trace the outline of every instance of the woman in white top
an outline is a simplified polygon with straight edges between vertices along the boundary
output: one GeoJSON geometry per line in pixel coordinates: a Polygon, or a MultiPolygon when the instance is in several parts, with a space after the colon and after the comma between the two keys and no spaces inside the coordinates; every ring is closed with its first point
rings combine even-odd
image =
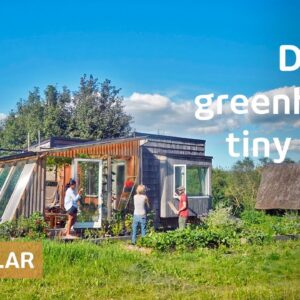
{"type": "Polygon", "coordinates": [[[81,198],[83,191],[81,188],[76,196],[75,190],[76,186],[76,181],[72,179],[71,179],[69,183],[69,187],[66,192],[64,201],[64,205],[68,215],[68,219],[66,229],[66,236],[71,238],[70,233],[71,227],[73,226],[76,220],[78,208],[78,204],[77,203],[80,198],[81,198]]]}
{"type": "Polygon", "coordinates": [[[132,244],[135,244],[136,242],[138,225],[140,224],[141,228],[141,232],[142,236],[146,236],[146,215],[147,211],[146,210],[146,205],[148,209],[150,207],[148,198],[145,194],[145,186],[143,185],[139,185],[136,190],[137,194],[134,197],[134,212],[132,228],[132,244]]]}

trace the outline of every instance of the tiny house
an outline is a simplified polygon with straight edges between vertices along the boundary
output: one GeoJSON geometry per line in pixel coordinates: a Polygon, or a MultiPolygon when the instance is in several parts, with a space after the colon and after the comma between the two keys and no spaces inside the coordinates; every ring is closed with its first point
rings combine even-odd
{"type": "Polygon", "coordinates": [[[107,139],[99,141],[91,141],[76,139],[58,138],[54,137],[33,146],[28,151],[0,158],[0,214],[1,222],[17,218],[21,215],[28,216],[35,211],[39,211],[52,220],[51,225],[56,227],[60,216],[64,217],[64,196],[65,188],[70,178],[74,178],[80,187],[84,188],[84,195],[81,201],[76,228],[100,228],[103,221],[111,218],[114,210],[132,210],[132,199],[137,184],[145,184],[151,205],[151,209],[154,213],[155,226],[175,224],[176,216],[170,207],[169,202],[178,205],[175,195],[175,191],[178,186],[185,186],[189,200],[189,214],[196,217],[206,214],[211,207],[211,179],[212,157],[205,155],[205,140],[140,133],[135,133],[128,137],[107,139]]]}

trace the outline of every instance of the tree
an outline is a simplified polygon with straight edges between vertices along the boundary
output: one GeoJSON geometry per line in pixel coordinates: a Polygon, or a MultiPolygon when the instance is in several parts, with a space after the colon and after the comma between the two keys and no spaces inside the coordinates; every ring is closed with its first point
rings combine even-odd
{"type": "Polygon", "coordinates": [[[31,144],[38,141],[38,132],[40,132],[42,138],[48,138],[52,136],[76,137],[88,139],[98,139],[123,136],[130,132],[130,123],[132,118],[124,112],[123,104],[123,99],[119,94],[121,89],[116,89],[108,79],[99,85],[97,80],[91,74],[88,79],[85,74],[81,79],[79,90],[72,94],[68,88],[64,86],[62,91],[58,91],[56,87],[52,85],[48,85],[44,92],[45,98],[43,99],[40,94],[38,87],[29,92],[28,98],[19,101],[15,110],[12,110],[5,120],[0,125],[0,148],[21,149],[27,147],[27,136],[29,132],[31,144]]]}
{"type": "Polygon", "coordinates": [[[227,186],[225,194],[228,198],[234,209],[236,214],[239,214],[242,210],[247,209],[253,209],[255,206],[257,193],[260,182],[260,168],[256,168],[254,162],[250,158],[246,158],[242,161],[238,161],[232,168],[231,172],[229,173],[227,186]]]}
{"type": "Polygon", "coordinates": [[[0,148],[18,149],[25,148],[27,144],[27,138],[28,132],[32,139],[33,140],[37,140],[38,131],[43,129],[43,124],[44,114],[43,103],[40,97],[39,90],[38,88],[34,88],[33,91],[29,91],[29,95],[27,100],[20,100],[17,104],[17,108],[16,112],[12,110],[7,117],[4,122],[2,133],[2,137],[0,143],[0,148]]]}
{"type": "Polygon", "coordinates": [[[259,160],[262,167],[264,167],[273,163],[273,162],[270,158],[266,157],[262,157],[264,158],[260,158],[259,160]]]}
{"type": "Polygon", "coordinates": [[[229,204],[228,199],[226,196],[226,190],[228,187],[228,180],[229,172],[219,168],[214,168],[212,171],[212,204],[213,208],[217,208],[218,204],[222,203],[230,207],[230,202],[229,204]]]}
{"type": "Polygon", "coordinates": [[[287,157],[286,159],[285,157],[284,163],[294,163],[296,162],[292,159],[287,157]]]}
{"type": "Polygon", "coordinates": [[[233,171],[240,172],[246,172],[253,171],[255,167],[254,161],[251,158],[247,157],[243,159],[245,160],[239,160],[232,166],[233,171]]]}
{"type": "Polygon", "coordinates": [[[71,95],[69,90],[65,86],[60,94],[55,87],[49,84],[45,91],[45,117],[44,121],[43,132],[45,137],[58,136],[64,136],[68,134],[70,120],[71,118],[71,110],[70,106],[71,100],[71,95]]]}
{"type": "Polygon", "coordinates": [[[71,121],[70,132],[70,136],[88,139],[99,139],[124,136],[130,132],[130,124],[132,117],[126,114],[122,104],[123,98],[119,96],[120,90],[111,85],[111,81],[106,79],[99,87],[98,80],[91,75],[88,79],[85,74],[80,81],[79,91],[74,94],[73,105],[74,109],[71,121]]]}

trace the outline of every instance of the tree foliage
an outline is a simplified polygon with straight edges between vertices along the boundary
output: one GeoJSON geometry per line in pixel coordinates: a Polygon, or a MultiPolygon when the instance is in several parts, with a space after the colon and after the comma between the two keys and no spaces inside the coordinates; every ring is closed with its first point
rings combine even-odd
{"type": "Polygon", "coordinates": [[[77,91],[71,92],[67,87],[63,87],[60,92],[54,85],[47,85],[42,98],[39,88],[35,87],[29,94],[27,99],[21,99],[17,104],[16,109],[11,111],[0,127],[0,148],[17,149],[25,148],[27,144],[27,137],[29,133],[31,143],[38,142],[38,132],[40,132],[41,138],[47,138],[54,136],[75,137],[89,139],[99,139],[111,137],[117,137],[126,135],[131,131],[130,124],[132,118],[124,112],[123,103],[123,99],[119,94],[121,91],[111,84],[111,81],[106,79],[100,85],[97,79],[90,75],[88,78],[85,74],[80,81],[80,85],[77,91]]]}
{"type": "Polygon", "coordinates": [[[230,171],[226,171],[221,169],[217,169],[213,170],[212,191],[213,189],[213,203],[215,207],[220,203],[233,207],[233,211],[237,216],[245,209],[254,209],[255,205],[258,188],[260,183],[261,167],[259,166],[255,166],[254,162],[249,158],[245,158],[245,159],[234,164],[230,171]]]}
{"type": "Polygon", "coordinates": [[[75,92],[73,101],[74,107],[74,114],[72,115],[71,128],[70,132],[71,136],[85,138],[99,138],[118,137],[121,135],[128,134],[130,130],[130,125],[131,117],[125,113],[122,104],[123,98],[119,96],[120,90],[111,85],[111,81],[106,79],[99,87],[98,80],[91,75],[90,77],[84,76],[81,78],[79,90],[75,92]]]}

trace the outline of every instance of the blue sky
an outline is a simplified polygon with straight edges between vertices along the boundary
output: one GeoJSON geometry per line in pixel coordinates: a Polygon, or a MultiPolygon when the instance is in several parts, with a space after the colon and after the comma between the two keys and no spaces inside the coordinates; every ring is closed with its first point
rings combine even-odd
{"type": "MultiPolygon", "coordinates": [[[[5,1],[1,1],[0,9],[0,113],[7,114],[21,97],[25,98],[29,90],[38,85],[43,90],[47,84],[66,85],[73,91],[77,88],[80,76],[85,73],[92,74],[100,79],[109,78],[117,87],[121,87],[129,110],[137,120],[132,126],[138,130],[156,131],[160,130],[167,133],[207,139],[207,154],[215,156],[214,165],[230,166],[234,161],[229,155],[225,141],[229,128],[215,132],[190,130],[196,123],[191,124],[186,120],[193,109],[193,99],[199,94],[208,93],[251,96],[258,92],[270,91],[275,89],[300,85],[300,70],[286,73],[278,71],[278,52],[280,44],[294,44],[300,48],[299,1],[194,1],[5,1]],[[176,120],[171,119],[175,114],[176,120]]],[[[277,119],[272,123],[252,121],[245,124],[240,122],[232,130],[239,136],[244,128],[249,129],[251,137],[260,136],[284,138],[290,136],[297,141],[300,137],[299,128],[290,122],[277,119]]],[[[300,160],[300,152],[295,147],[287,156],[300,160]]],[[[198,122],[196,126],[203,129],[211,124],[198,122]]]]}

